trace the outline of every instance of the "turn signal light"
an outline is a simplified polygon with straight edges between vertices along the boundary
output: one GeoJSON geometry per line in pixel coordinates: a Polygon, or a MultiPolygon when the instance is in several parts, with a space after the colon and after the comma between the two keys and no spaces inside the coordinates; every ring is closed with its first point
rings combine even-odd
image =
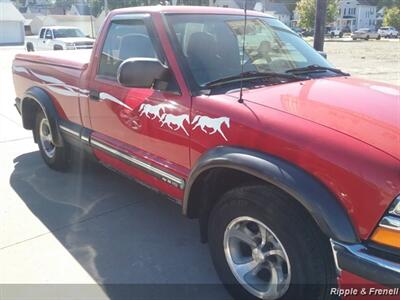
{"type": "Polygon", "coordinates": [[[378,227],[373,234],[371,238],[371,240],[377,243],[389,246],[391,247],[400,248],[400,231],[394,230],[389,229],[384,227],[378,227]]]}

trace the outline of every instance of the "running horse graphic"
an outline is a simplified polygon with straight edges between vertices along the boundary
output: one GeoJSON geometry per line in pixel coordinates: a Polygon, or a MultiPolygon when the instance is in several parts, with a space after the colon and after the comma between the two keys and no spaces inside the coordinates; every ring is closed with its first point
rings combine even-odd
{"type": "Polygon", "coordinates": [[[139,109],[140,115],[138,116],[142,116],[144,113],[146,117],[151,119],[152,120],[153,120],[158,117],[160,120],[161,118],[161,112],[164,113],[165,113],[165,105],[161,104],[160,104],[153,106],[149,104],[142,104],[139,109]]]}
{"type": "Polygon", "coordinates": [[[184,126],[184,121],[185,121],[190,124],[189,115],[185,114],[174,116],[176,115],[169,114],[165,114],[165,113],[160,117],[161,127],[162,127],[166,124],[171,129],[175,131],[182,129],[185,133],[185,134],[189,136],[189,135],[184,126]],[[176,129],[175,127],[174,129],[172,125],[176,126],[176,129]]]}
{"type": "Polygon", "coordinates": [[[215,134],[217,131],[223,137],[226,142],[227,140],[221,128],[223,123],[224,124],[229,128],[230,128],[230,119],[227,117],[211,118],[207,116],[196,115],[192,121],[192,125],[196,124],[193,128],[194,131],[198,126],[204,132],[210,135],[215,134]],[[207,132],[206,127],[209,128],[213,129],[213,131],[209,133],[207,132]]]}

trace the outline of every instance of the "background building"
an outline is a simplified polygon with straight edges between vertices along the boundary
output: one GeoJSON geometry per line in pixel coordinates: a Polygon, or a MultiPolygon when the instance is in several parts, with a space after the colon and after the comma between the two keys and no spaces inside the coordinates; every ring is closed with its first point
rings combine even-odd
{"type": "Polygon", "coordinates": [[[0,0],[0,45],[19,45],[24,43],[24,35],[25,37],[24,29],[24,25],[25,19],[15,6],[8,0],[0,0]]]}
{"type": "Polygon", "coordinates": [[[337,20],[331,26],[338,29],[346,29],[352,31],[362,28],[366,28],[375,29],[377,24],[377,8],[376,1],[372,0],[339,0],[339,6],[337,20]]]}

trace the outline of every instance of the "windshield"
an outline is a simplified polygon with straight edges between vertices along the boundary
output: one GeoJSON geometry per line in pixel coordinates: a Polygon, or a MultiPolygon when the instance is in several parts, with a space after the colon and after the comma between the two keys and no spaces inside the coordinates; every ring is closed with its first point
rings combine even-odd
{"type": "Polygon", "coordinates": [[[244,72],[270,72],[283,73],[288,70],[305,67],[312,65],[318,65],[324,67],[332,67],[327,61],[296,34],[275,18],[248,16],[247,21],[244,52],[242,44],[244,37],[244,17],[237,15],[167,15],[167,20],[172,34],[172,38],[177,47],[183,62],[192,74],[197,85],[201,87],[210,82],[226,77],[239,75],[242,71],[242,61],[244,72]]]}
{"type": "Polygon", "coordinates": [[[84,33],[79,29],[77,28],[64,28],[62,29],[57,29],[53,30],[55,39],[56,38],[62,38],[79,37],[85,37],[84,33]]]}

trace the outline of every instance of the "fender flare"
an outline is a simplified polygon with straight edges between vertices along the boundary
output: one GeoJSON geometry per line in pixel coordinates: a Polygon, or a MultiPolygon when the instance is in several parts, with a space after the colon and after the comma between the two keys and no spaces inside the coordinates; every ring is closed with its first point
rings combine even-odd
{"type": "Polygon", "coordinates": [[[320,228],[328,237],[338,241],[349,243],[356,243],[360,242],[352,223],[345,209],[333,193],[323,184],[319,180],[302,169],[288,162],[274,156],[256,151],[238,147],[224,146],[219,146],[206,152],[197,162],[190,175],[186,186],[183,203],[183,212],[185,215],[189,214],[190,206],[191,188],[202,173],[213,168],[228,168],[243,172],[258,178],[275,186],[283,190],[299,202],[309,212],[320,228]]]}
{"type": "Polygon", "coordinates": [[[44,113],[49,122],[50,128],[51,133],[53,138],[53,142],[55,146],[59,147],[63,146],[63,140],[61,136],[59,128],[60,118],[56,109],[48,93],[41,88],[37,87],[30,87],[26,92],[23,97],[21,101],[20,107],[22,119],[23,127],[27,129],[33,130],[35,125],[34,122],[34,117],[29,110],[29,105],[30,101],[36,102],[44,113]]]}

